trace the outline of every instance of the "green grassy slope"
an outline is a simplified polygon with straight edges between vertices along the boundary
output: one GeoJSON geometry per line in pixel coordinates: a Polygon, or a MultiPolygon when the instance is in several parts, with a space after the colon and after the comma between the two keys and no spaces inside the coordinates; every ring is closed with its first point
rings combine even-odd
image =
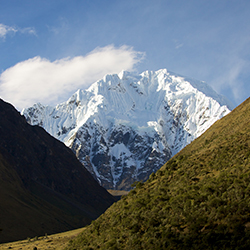
{"type": "Polygon", "coordinates": [[[156,174],[152,174],[146,183],[137,183],[136,188],[118,202],[114,204],[101,216],[88,227],[76,240],[71,243],[67,249],[249,249],[250,245],[250,98],[225,117],[216,123],[200,137],[194,141],[164,165],[156,174]]]}

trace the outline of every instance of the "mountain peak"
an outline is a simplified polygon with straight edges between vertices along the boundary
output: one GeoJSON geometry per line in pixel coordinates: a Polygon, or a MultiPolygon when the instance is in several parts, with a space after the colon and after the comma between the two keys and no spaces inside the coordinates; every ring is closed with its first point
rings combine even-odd
{"type": "Polygon", "coordinates": [[[129,189],[131,183],[137,180],[146,180],[150,173],[154,172],[168,159],[200,135],[216,121],[230,112],[226,101],[206,84],[202,82],[184,77],[170,72],[165,69],[155,71],[146,71],[140,74],[123,71],[118,74],[106,75],[101,79],[94,83],[87,90],[78,90],[68,101],[54,107],[47,107],[43,109],[38,109],[34,106],[22,112],[31,124],[37,124],[42,126],[51,134],[62,141],[74,151],[79,159],[105,188],[129,189]]]}
{"type": "Polygon", "coordinates": [[[126,71],[122,70],[118,75],[121,80],[126,80],[127,76],[131,75],[132,74],[128,71],[126,71]]]}

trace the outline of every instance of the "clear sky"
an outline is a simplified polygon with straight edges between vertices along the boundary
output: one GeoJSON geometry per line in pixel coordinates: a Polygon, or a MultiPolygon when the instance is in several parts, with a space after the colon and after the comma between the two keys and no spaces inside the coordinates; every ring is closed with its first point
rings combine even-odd
{"type": "Polygon", "coordinates": [[[108,73],[118,73],[123,69],[140,73],[146,70],[156,70],[164,68],[179,74],[207,82],[219,93],[225,96],[236,106],[250,96],[250,0],[244,0],[75,0],[0,0],[0,97],[11,103],[20,110],[31,105],[36,102],[40,102],[46,105],[53,105],[67,100],[74,91],[85,88],[108,73]]]}

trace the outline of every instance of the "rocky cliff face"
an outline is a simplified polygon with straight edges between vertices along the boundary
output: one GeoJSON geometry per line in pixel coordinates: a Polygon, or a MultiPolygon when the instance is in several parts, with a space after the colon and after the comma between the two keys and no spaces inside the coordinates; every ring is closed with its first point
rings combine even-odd
{"type": "Polygon", "coordinates": [[[124,71],[117,75],[107,75],[102,79],[96,82],[86,90],[79,90],[66,102],[53,107],[37,104],[22,111],[28,122],[33,125],[40,125],[52,135],[62,141],[71,148],[78,158],[95,178],[106,188],[115,189],[130,189],[130,185],[137,180],[146,180],[150,174],[160,168],[167,160],[200,135],[216,121],[230,112],[230,105],[225,99],[214,92],[207,84],[191,79],[187,79],[164,69],[155,72],[147,71],[137,75],[124,71]]]}

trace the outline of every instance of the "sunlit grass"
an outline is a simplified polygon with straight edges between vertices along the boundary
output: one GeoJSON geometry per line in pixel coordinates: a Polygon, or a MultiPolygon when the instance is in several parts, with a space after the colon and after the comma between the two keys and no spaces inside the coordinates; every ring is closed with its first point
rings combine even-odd
{"type": "Polygon", "coordinates": [[[36,247],[40,250],[51,249],[60,250],[64,249],[68,242],[74,239],[78,234],[84,230],[84,228],[74,230],[70,231],[52,235],[46,235],[38,237],[28,238],[25,240],[7,243],[0,244],[0,249],[11,249],[18,250],[16,249],[28,250],[32,249],[32,250],[36,247]]]}

